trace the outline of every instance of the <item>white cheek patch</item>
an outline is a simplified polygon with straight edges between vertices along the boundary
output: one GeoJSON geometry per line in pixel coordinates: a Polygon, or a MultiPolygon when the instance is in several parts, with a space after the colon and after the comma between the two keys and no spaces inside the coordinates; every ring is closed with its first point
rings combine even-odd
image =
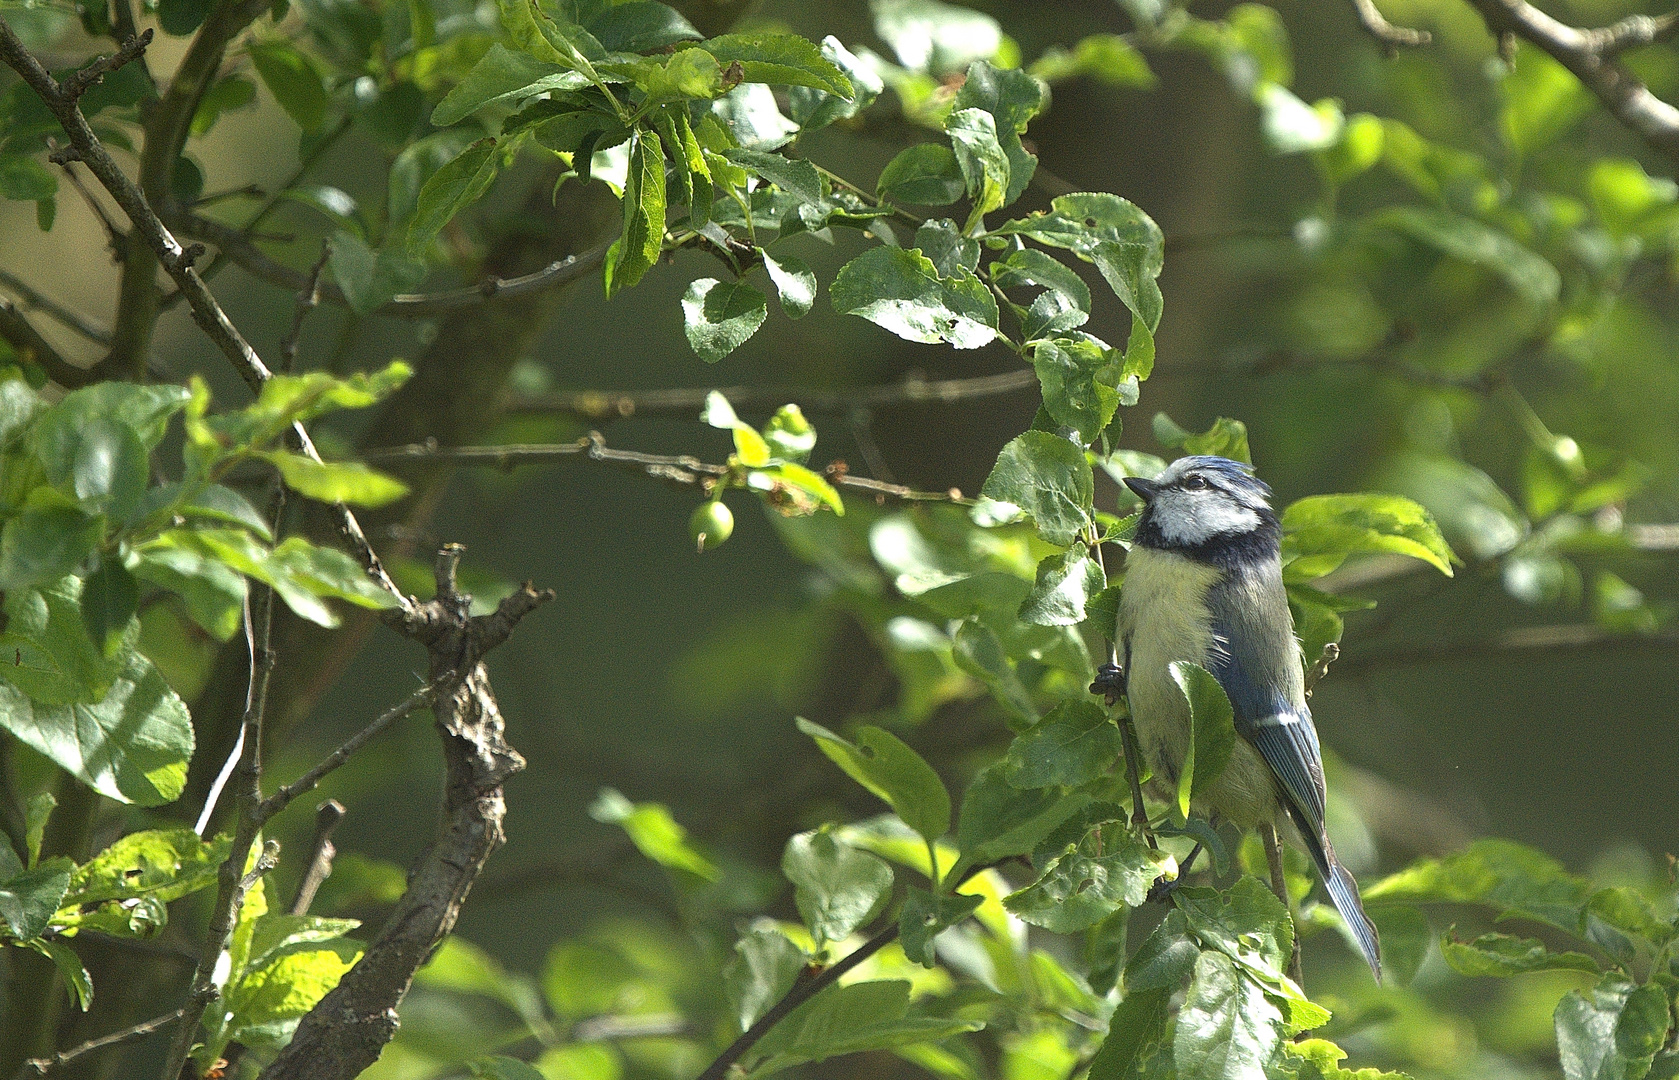
{"type": "Polygon", "coordinates": [[[1152,516],[1163,537],[1171,543],[1185,545],[1199,545],[1219,536],[1246,533],[1261,526],[1261,518],[1257,512],[1237,503],[1224,494],[1210,490],[1193,492],[1177,490],[1162,492],[1156,499],[1152,516]]]}

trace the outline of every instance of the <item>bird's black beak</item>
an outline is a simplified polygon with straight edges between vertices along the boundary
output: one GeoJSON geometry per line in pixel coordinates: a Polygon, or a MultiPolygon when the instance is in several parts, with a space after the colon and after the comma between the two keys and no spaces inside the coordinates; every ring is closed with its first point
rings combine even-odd
{"type": "Polygon", "coordinates": [[[1126,477],[1122,482],[1146,504],[1152,501],[1160,486],[1156,482],[1137,477],[1126,477]]]}

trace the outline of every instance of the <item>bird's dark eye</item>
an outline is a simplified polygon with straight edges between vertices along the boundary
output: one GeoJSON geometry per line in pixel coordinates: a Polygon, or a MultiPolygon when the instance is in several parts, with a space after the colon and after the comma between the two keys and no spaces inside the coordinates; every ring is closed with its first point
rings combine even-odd
{"type": "Polygon", "coordinates": [[[1187,490],[1200,490],[1208,487],[1208,482],[1204,477],[1197,475],[1190,475],[1183,480],[1182,487],[1187,490]]]}

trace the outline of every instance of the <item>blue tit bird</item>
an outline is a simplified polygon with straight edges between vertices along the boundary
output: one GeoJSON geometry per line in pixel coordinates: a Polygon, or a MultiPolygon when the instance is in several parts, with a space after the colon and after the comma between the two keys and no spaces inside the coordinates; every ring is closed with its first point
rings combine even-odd
{"type": "Polygon", "coordinates": [[[1154,480],[1126,478],[1125,483],[1144,503],[1126,565],[1115,640],[1123,650],[1125,686],[1139,742],[1154,773],[1175,786],[1192,738],[1189,706],[1168,668],[1173,661],[1191,661],[1211,671],[1231,701],[1238,740],[1228,766],[1209,790],[1192,793],[1197,808],[1243,828],[1291,825],[1379,982],[1378,934],[1363,910],[1356,881],[1338,860],[1325,829],[1326,789],[1319,741],[1307,703],[1301,649],[1294,628],[1281,573],[1279,522],[1269,503],[1270,489],[1244,464],[1217,456],[1188,456],[1174,462],[1154,480]]]}

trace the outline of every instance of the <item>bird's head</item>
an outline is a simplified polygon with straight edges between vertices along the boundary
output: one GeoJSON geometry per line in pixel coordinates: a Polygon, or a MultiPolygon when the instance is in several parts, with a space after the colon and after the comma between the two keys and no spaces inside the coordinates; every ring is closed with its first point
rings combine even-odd
{"type": "Polygon", "coordinates": [[[1269,504],[1270,488],[1252,475],[1251,466],[1223,457],[1201,455],[1178,458],[1152,481],[1130,476],[1123,481],[1145,503],[1137,534],[1138,543],[1164,549],[1195,548],[1260,532],[1274,533],[1278,522],[1269,504]]]}

